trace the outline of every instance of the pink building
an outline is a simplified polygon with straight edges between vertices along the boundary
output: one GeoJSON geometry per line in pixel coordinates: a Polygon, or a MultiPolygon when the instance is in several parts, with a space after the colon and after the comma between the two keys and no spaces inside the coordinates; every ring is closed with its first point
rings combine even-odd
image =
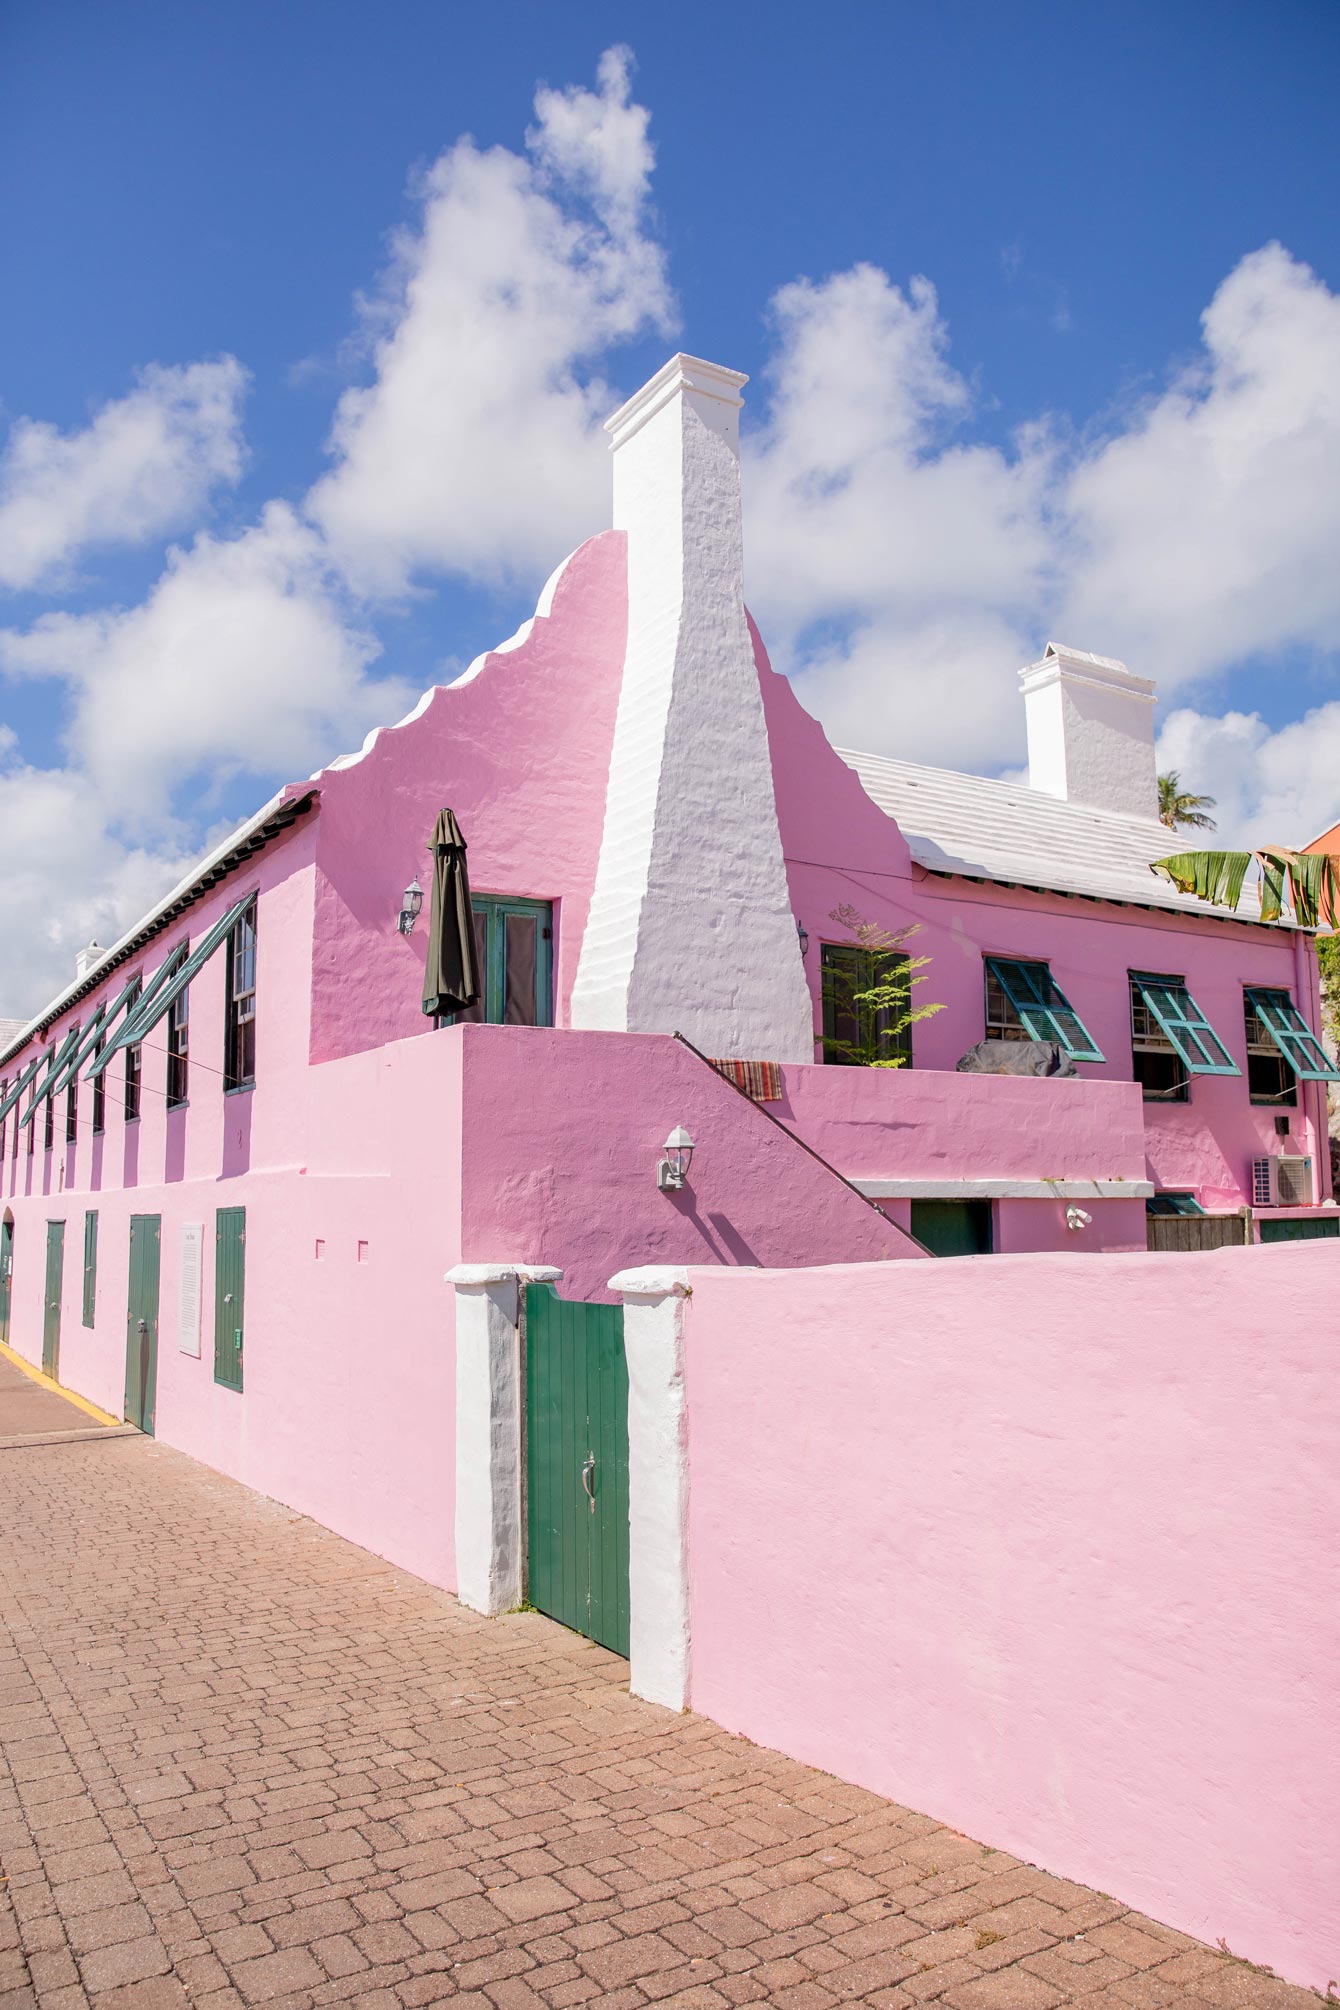
{"type": "Polygon", "coordinates": [[[1167,1215],[1185,1246],[1256,1233],[1334,1235],[1314,948],[1307,931],[1200,907],[1147,870],[1177,842],[1156,820],[1152,686],[1113,661],[1054,646],[1022,674],[1031,763],[1028,787],[834,750],[770,663],[744,605],[736,373],[677,356],[611,420],[615,524],[562,563],[521,631],[352,755],[282,791],[0,1052],[1,1337],[84,1395],[444,1585],[455,1585],[452,1267],[517,1259],[563,1272],[571,1298],[605,1300],[615,1271],[656,1264],[803,1266],[966,1251],[1142,1251],[1167,1215]],[[822,975],[851,945],[833,910],[846,906],[888,930],[914,923],[937,1015],[914,1027],[906,1067],[875,1071],[825,1060],[822,975]],[[402,888],[428,871],[427,841],[445,804],[463,827],[488,983],[474,1022],[437,1027],[420,1009],[426,928],[400,929],[402,888]],[[1038,1078],[958,1072],[959,1057],[984,1038],[1049,1040],[1073,1059],[1073,1073],[1038,1078]],[[657,1185],[663,1141],[681,1125],[697,1145],[685,1184],[657,1185]],[[754,1062],[755,1101],[700,1056],[754,1062]]]}

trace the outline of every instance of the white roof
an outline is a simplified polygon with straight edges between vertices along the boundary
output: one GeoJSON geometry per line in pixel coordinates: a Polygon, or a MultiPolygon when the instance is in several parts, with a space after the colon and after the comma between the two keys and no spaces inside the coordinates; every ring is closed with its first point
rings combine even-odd
{"type": "MultiPolygon", "coordinates": [[[[1076,805],[1025,786],[838,748],[875,803],[896,821],[916,861],[929,870],[1224,919],[1231,912],[1180,892],[1148,868],[1154,859],[1196,848],[1195,833],[1176,833],[1157,821],[1076,805]]],[[[1260,914],[1256,888],[1249,883],[1243,890],[1236,917],[1254,922],[1260,914]]]]}

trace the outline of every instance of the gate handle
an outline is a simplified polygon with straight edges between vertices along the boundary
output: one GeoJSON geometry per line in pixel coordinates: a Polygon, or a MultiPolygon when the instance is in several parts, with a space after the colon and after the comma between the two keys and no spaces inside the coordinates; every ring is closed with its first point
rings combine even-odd
{"type": "Polygon", "coordinates": [[[590,1504],[591,1513],[595,1514],[596,1506],[593,1481],[596,1469],[596,1461],[593,1453],[588,1453],[586,1461],[581,1469],[581,1482],[590,1504]]]}
{"type": "Polygon", "coordinates": [[[142,1334],[147,1334],[148,1328],[148,1321],[140,1318],[137,1322],[137,1330],[142,1334]]]}

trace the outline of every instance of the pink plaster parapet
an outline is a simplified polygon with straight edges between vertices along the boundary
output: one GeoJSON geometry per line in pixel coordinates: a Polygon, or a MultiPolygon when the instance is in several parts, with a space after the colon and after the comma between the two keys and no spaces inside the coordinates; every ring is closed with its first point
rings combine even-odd
{"type": "Polygon", "coordinates": [[[871,1069],[830,1066],[783,1069],[784,1099],[777,1112],[849,1178],[973,1179],[1143,1182],[1146,1178],[1143,1108],[1139,1086],[1132,1082],[1059,1078],[1018,1078],[926,1069],[871,1069]]]}
{"type": "Polygon", "coordinates": [[[1334,1345],[1340,1247],[1321,1243],[1193,1255],[1011,1256],[790,1273],[694,1269],[686,1309],[692,1706],[734,1731],[938,1817],[974,1836],[1321,1990],[1340,1973],[1340,1506],[1333,1461],[1340,1430],[1340,1366],[1334,1345]]]}
{"type": "Polygon", "coordinates": [[[627,625],[626,536],[611,530],[586,542],[552,575],[533,618],[507,643],[479,658],[455,684],[431,689],[401,725],[371,734],[363,751],[322,772],[313,950],[311,1056],[316,1062],[424,1031],[420,1003],[427,930],[404,937],[396,930],[400,891],[415,873],[426,886],[432,863],[427,848],[439,811],[450,805],[466,834],[471,885],[475,893],[523,894],[555,905],[555,1017],[563,1025],[597,865],[627,625]]]}
{"type": "MultiPolygon", "coordinates": [[[[465,1260],[482,1260],[504,1249],[524,1249],[530,1260],[563,1266],[566,1295],[604,1298],[613,1269],[656,1263],[813,1264],[921,1254],[903,1233],[907,1203],[888,1202],[885,1220],[680,1043],[668,1037],[466,1025],[435,1037],[462,1043],[462,1244],[465,1260]],[[668,1132],[682,1123],[698,1143],[688,1185],[679,1195],[657,1190],[654,1170],[668,1132]]],[[[1144,1175],[1139,1092],[1131,1083],[1026,1080],[947,1073],[796,1067],[782,1070],[783,1100],[768,1107],[843,1176],[1141,1180],[1144,1175]]],[[[1019,1202],[1047,1217],[1038,1230],[1054,1242],[1065,1239],[1064,1206],[1019,1202]]],[[[1143,1241],[1143,1201],[1096,1203],[1133,1212],[1143,1241]]],[[[1112,1235],[1137,1240],[1123,1214],[1112,1235]]]]}
{"type": "Polygon", "coordinates": [[[565,1297],[609,1299],[608,1280],[619,1269],[655,1263],[810,1264],[864,1258],[922,1257],[903,1231],[818,1164],[716,1073],[669,1036],[465,1025],[437,1035],[439,1041],[462,1043],[462,1261],[485,1260],[503,1251],[524,1250],[527,1260],[563,1268],[565,1297]],[[682,1193],[660,1192],[655,1171],[668,1133],[681,1124],[698,1143],[688,1182],[682,1193]]]}

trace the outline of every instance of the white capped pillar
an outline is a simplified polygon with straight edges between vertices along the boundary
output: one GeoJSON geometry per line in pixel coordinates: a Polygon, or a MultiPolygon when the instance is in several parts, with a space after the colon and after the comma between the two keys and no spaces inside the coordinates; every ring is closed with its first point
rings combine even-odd
{"type": "Polygon", "coordinates": [[[562,1269],[501,1262],[460,1264],[446,1274],[456,1294],[456,1437],[455,1536],[458,1597],[462,1603],[489,1616],[514,1609],[521,1601],[523,1585],[521,1430],[521,1287],[528,1282],[558,1282],[562,1269]]]}
{"type": "Polygon", "coordinates": [[[1075,804],[1156,820],[1158,801],[1154,724],[1154,681],[1134,676],[1121,662],[1049,642],[1043,658],[1019,671],[1026,711],[1030,787],[1075,804]]]}
{"type": "Polygon", "coordinates": [[[744,605],[738,416],[744,375],[679,354],[607,422],[613,452],[614,526],[627,532],[628,632],[596,880],[571,1000],[572,1025],[622,1031],[681,1032],[712,1056],[813,1061],[813,1017],[783,863],[762,697],[744,605]]]}
{"type": "Polygon", "coordinates": [[[688,1448],[684,1369],[683,1324],[690,1287],[687,1271],[672,1267],[651,1267],[618,1272],[608,1286],[624,1298],[624,1340],[629,1383],[628,1422],[630,1693],[679,1712],[689,1705],[690,1631],[688,1556],[688,1448]]]}

